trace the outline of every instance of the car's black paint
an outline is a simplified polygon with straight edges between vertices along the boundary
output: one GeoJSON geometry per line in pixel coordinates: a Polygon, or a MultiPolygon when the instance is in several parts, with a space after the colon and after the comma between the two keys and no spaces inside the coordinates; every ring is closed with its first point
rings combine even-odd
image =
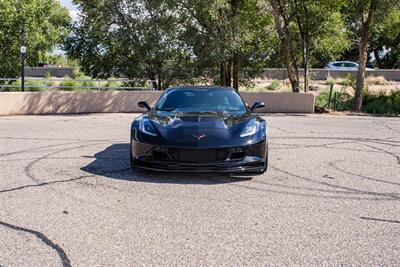
{"type": "Polygon", "coordinates": [[[252,112],[256,110],[257,109],[265,107],[265,106],[264,102],[255,102],[251,108],[250,107],[250,111],[252,111],[252,112]]]}
{"type": "MultiPolygon", "coordinates": [[[[247,107],[245,111],[229,112],[204,112],[200,110],[180,111],[179,109],[174,111],[163,111],[151,109],[133,121],[131,128],[131,162],[133,167],[164,171],[189,171],[245,172],[254,172],[261,173],[266,171],[267,165],[267,141],[265,121],[260,117],[252,113],[251,109],[247,107]],[[256,133],[246,137],[239,136],[250,120],[257,120],[263,127],[256,133]],[[147,120],[151,122],[157,132],[156,137],[143,132],[139,129],[140,120],[147,120]],[[204,161],[214,157],[203,157],[208,153],[219,153],[215,161],[204,161]],[[177,153],[192,153],[187,155],[187,159],[173,156],[177,153]],[[193,153],[200,157],[197,161],[193,153]]],[[[253,108],[263,107],[264,103],[258,102],[253,105],[253,108]]],[[[147,108],[148,104],[139,103],[140,106],[147,108]]],[[[219,90],[219,88],[210,88],[212,89],[219,90]]],[[[182,87],[186,89],[191,87],[182,87]]]]}

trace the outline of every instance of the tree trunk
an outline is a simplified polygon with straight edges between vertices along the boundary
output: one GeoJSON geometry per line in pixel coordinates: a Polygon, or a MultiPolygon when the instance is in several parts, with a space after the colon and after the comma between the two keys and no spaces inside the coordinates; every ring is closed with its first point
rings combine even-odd
{"type": "Polygon", "coordinates": [[[368,14],[367,19],[362,21],[361,37],[359,49],[359,66],[357,74],[357,78],[355,94],[354,102],[353,107],[353,111],[360,112],[362,107],[363,91],[365,84],[365,70],[368,58],[368,47],[369,31],[373,16],[377,8],[378,0],[371,0],[368,14]]]}
{"type": "Polygon", "coordinates": [[[307,35],[305,36],[304,59],[304,92],[308,92],[309,88],[309,50],[310,52],[309,43],[309,36],[307,35]]]}
{"type": "Polygon", "coordinates": [[[225,86],[226,82],[226,63],[225,61],[221,61],[220,66],[220,84],[221,86],[225,86]]]}
{"type": "Polygon", "coordinates": [[[158,87],[155,75],[154,73],[150,73],[149,77],[150,79],[154,90],[157,90],[158,87]]]}
{"type": "Polygon", "coordinates": [[[228,62],[226,72],[227,73],[226,77],[226,81],[225,85],[229,87],[233,86],[232,85],[232,59],[229,59],[228,62]]]}
{"type": "Polygon", "coordinates": [[[295,61],[294,55],[292,53],[292,47],[289,34],[288,25],[282,25],[281,20],[283,16],[279,0],[271,0],[272,10],[273,18],[274,16],[275,25],[280,41],[281,48],[283,55],[286,68],[293,92],[299,92],[299,75],[297,65],[295,61]]]}
{"type": "Polygon", "coordinates": [[[160,91],[163,89],[162,76],[160,72],[157,74],[157,80],[158,84],[157,85],[157,89],[160,91]]]}
{"type": "Polygon", "coordinates": [[[238,90],[239,92],[239,57],[237,53],[235,53],[233,59],[233,67],[232,71],[233,75],[233,86],[237,92],[238,90]]]}

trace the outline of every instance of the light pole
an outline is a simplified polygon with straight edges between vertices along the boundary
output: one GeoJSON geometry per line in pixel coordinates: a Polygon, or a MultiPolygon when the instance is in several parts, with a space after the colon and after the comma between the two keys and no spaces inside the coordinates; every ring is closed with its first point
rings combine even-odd
{"type": "Polygon", "coordinates": [[[21,79],[21,91],[24,92],[25,90],[25,66],[26,48],[26,38],[25,33],[26,35],[25,24],[25,18],[22,18],[22,25],[21,32],[22,36],[21,41],[21,79]]]}

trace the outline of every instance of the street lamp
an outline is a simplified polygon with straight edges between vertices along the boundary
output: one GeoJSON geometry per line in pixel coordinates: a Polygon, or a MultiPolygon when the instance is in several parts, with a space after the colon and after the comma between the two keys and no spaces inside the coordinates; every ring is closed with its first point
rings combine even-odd
{"type": "Polygon", "coordinates": [[[25,66],[26,48],[26,37],[25,22],[25,18],[22,18],[22,25],[21,32],[22,36],[21,41],[21,50],[20,48],[21,56],[21,92],[24,92],[25,88],[25,66]]]}

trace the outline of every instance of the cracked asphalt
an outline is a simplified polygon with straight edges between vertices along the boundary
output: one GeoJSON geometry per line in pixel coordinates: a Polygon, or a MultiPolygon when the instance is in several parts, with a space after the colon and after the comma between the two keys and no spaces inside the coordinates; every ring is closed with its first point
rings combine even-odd
{"type": "Polygon", "coordinates": [[[163,174],[151,172],[134,172],[129,167],[129,126],[135,114],[94,114],[74,116],[32,116],[0,117],[0,266],[277,266],[400,266],[400,119],[368,116],[290,115],[271,114],[264,117],[269,121],[270,152],[270,165],[267,174],[253,178],[211,174],[163,174]]]}

